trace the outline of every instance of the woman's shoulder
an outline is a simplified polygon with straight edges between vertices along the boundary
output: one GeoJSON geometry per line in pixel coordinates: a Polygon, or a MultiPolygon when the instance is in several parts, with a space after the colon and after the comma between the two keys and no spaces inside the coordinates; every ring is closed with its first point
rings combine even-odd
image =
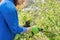
{"type": "Polygon", "coordinates": [[[16,10],[16,9],[15,5],[11,2],[9,1],[5,1],[4,3],[0,5],[0,9],[1,9],[5,10],[3,9],[7,10],[11,10],[12,12],[12,10],[16,10]]]}
{"type": "Polygon", "coordinates": [[[14,10],[16,10],[16,8],[14,4],[12,2],[8,1],[7,3],[7,0],[5,6],[6,4],[7,8],[14,10]]]}
{"type": "Polygon", "coordinates": [[[15,6],[12,2],[8,1],[6,1],[6,6],[10,8],[15,8],[15,6]]]}

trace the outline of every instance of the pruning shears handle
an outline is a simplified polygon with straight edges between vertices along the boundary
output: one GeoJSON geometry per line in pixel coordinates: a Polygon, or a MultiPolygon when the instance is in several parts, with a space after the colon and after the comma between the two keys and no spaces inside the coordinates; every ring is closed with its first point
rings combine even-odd
{"type": "MultiPolygon", "coordinates": [[[[33,35],[39,33],[41,31],[42,33],[43,29],[41,28],[36,27],[38,26],[32,26],[31,32],[33,35]]],[[[26,27],[31,27],[30,24],[30,20],[28,20],[28,22],[27,20],[23,26],[26,27]]]]}

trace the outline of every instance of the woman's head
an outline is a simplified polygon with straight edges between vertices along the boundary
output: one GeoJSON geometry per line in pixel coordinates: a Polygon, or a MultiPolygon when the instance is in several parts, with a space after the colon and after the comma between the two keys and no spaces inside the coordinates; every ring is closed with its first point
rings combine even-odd
{"type": "Polygon", "coordinates": [[[14,0],[14,3],[17,9],[21,10],[22,9],[26,6],[26,0],[14,0]]]}
{"type": "Polygon", "coordinates": [[[16,5],[20,5],[24,3],[25,2],[27,1],[25,0],[14,0],[14,4],[16,5]]]}

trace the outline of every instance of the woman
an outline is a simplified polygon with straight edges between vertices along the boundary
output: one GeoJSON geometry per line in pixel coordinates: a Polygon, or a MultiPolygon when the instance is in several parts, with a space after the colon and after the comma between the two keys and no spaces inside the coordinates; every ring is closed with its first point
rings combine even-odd
{"type": "Polygon", "coordinates": [[[8,0],[0,0],[0,40],[14,40],[15,35],[21,33],[22,32],[26,32],[30,30],[30,28],[23,28],[18,26],[18,20],[17,11],[15,7],[15,6],[18,2],[17,0],[15,0],[15,3],[16,1],[17,3],[16,2],[14,6],[14,4],[12,3],[14,0],[11,2],[11,0],[10,1],[8,0]]]}

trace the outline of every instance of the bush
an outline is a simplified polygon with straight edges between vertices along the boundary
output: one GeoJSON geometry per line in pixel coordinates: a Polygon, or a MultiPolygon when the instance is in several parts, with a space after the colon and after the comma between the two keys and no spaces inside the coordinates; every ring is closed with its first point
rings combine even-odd
{"type": "MultiPolygon", "coordinates": [[[[31,20],[31,25],[30,23],[31,27],[35,25],[38,25],[36,26],[42,28],[46,31],[49,31],[47,32],[41,32],[31,37],[28,37],[33,34],[29,33],[31,34],[24,34],[26,35],[22,34],[24,35],[21,34],[16,37],[15,40],[17,39],[18,40],[23,40],[23,38],[26,40],[46,40],[44,39],[49,40],[60,40],[59,36],[60,38],[60,4],[55,0],[46,0],[43,2],[40,0],[39,1],[36,5],[36,3],[29,5],[29,7],[27,8],[21,9],[23,10],[18,9],[19,16],[18,14],[19,19],[19,23],[20,25],[24,25],[27,20],[31,20]],[[23,36],[23,37],[22,38],[22,36],[23,36]]],[[[36,0],[36,1],[37,1],[38,0],[36,0]]]]}

